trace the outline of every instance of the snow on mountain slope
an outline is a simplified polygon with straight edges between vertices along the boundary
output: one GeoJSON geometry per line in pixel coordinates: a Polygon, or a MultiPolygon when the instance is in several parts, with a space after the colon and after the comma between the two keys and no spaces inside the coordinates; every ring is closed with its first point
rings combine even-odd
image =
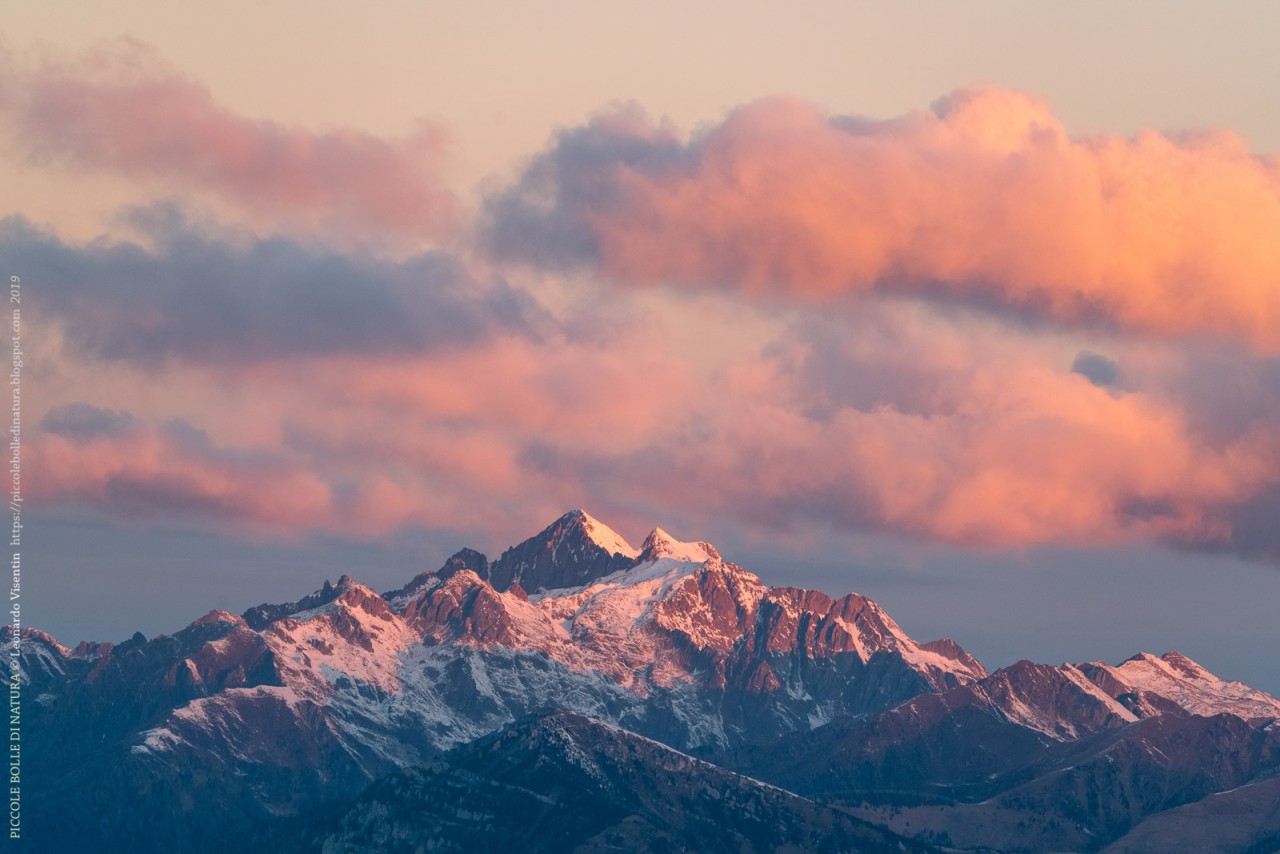
{"type": "Polygon", "coordinates": [[[1056,667],[1022,661],[996,672],[973,686],[973,690],[986,698],[1010,721],[1042,733],[1057,741],[1073,740],[1087,733],[1136,721],[1136,716],[1089,680],[1076,668],[1070,665],[1056,667]]]}
{"type": "Polygon", "coordinates": [[[637,557],[638,552],[632,547],[616,532],[598,520],[581,510],[573,511],[581,515],[583,529],[589,539],[607,552],[619,554],[632,558],[637,557]]]}
{"type": "Polygon", "coordinates": [[[765,783],[727,771],[622,728],[562,711],[520,720],[424,765],[400,771],[372,786],[334,823],[334,831],[314,848],[328,852],[383,851],[693,851],[706,852],[777,851],[854,851],[869,854],[937,851],[931,846],[897,837],[833,809],[765,783]]]}
{"type": "Polygon", "coordinates": [[[262,730],[262,719],[273,721],[279,729],[284,720],[289,728],[300,726],[305,715],[303,708],[310,702],[299,696],[291,687],[257,686],[252,688],[232,688],[211,696],[197,699],[174,711],[164,725],[143,732],[141,743],[133,745],[132,752],[142,754],[161,751],[185,744],[197,744],[203,747],[211,746],[237,760],[259,763],[265,758],[256,739],[252,741],[245,740],[241,734],[257,729],[262,730]]]}
{"type": "Polygon", "coordinates": [[[661,528],[655,528],[646,538],[641,548],[638,562],[647,562],[663,558],[699,563],[712,559],[719,560],[720,556],[717,550],[706,542],[683,542],[675,539],[661,528]]]}
{"type": "MultiPolygon", "coordinates": [[[[54,778],[77,781],[87,755],[112,771],[94,771],[96,791],[145,787],[164,795],[173,780],[175,803],[200,804],[204,793],[236,786],[253,808],[275,816],[353,796],[370,780],[487,735],[522,717],[566,709],[623,729],[684,752],[753,754],[791,738],[783,759],[815,737],[822,748],[808,753],[802,778],[830,775],[830,786],[846,786],[851,768],[897,793],[957,781],[958,791],[1016,772],[1044,751],[1073,762],[1077,752],[1114,742],[1146,763],[1145,742],[1125,734],[1154,732],[1161,726],[1208,732],[1207,747],[1244,744],[1280,713],[1280,699],[1214,675],[1179,653],[1138,656],[1114,667],[1099,663],[1055,667],[1023,661],[992,674],[953,641],[916,642],[870,598],[767,585],[705,543],[683,543],[656,528],[638,550],[583,511],[573,511],[492,561],[468,548],[383,596],[345,576],[292,603],[252,607],[242,616],[214,610],[175,634],[66,648],[45,634],[24,628],[20,676],[31,690],[28,724],[51,748],[41,756],[54,778]],[[842,744],[848,767],[831,764],[830,746],[842,744]]],[[[1241,751],[1234,746],[1220,757],[1228,765],[1241,751]]]]}
{"type": "Polygon", "coordinates": [[[398,688],[399,655],[421,640],[378,594],[344,576],[338,583],[339,595],[330,602],[308,611],[299,612],[271,623],[264,631],[268,645],[276,655],[278,671],[282,680],[304,696],[322,702],[332,691],[335,681],[342,679],[354,680],[384,693],[394,693],[398,688]]]}
{"type": "Polygon", "coordinates": [[[154,752],[190,743],[198,722],[229,731],[262,715],[298,717],[297,728],[313,740],[335,740],[352,758],[401,765],[494,729],[522,714],[561,704],[687,747],[727,745],[752,733],[809,727],[837,715],[866,713],[924,691],[970,682],[985,675],[980,665],[953,643],[916,644],[872,601],[854,594],[837,600],[818,592],[768,586],[705,543],[681,543],[657,528],[638,551],[586,513],[575,510],[490,564],[479,552],[460,551],[436,573],[424,573],[385,597],[345,576],[292,604],[258,606],[241,617],[214,611],[185,630],[203,632],[169,669],[184,687],[167,719],[133,742],[154,752]],[[570,578],[586,572],[584,583],[526,594],[520,580],[570,578]],[[492,571],[505,565],[513,575],[505,588],[492,571]],[[270,703],[276,692],[299,702],[270,703]],[[743,697],[724,706],[724,691],[743,697]]]}
{"type": "MultiPolygon", "coordinates": [[[[46,633],[37,629],[21,629],[20,646],[23,653],[24,665],[19,674],[20,681],[25,684],[31,684],[34,675],[38,674],[45,679],[57,678],[65,674],[67,660],[76,654],[46,633]]],[[[7,625],[0,629],[0,643],[7,648],[12,648],[13,626],[7,625]]]]}
{"type": "Polygon", "coordinates": [[[1280,699],[1236,681],[1223,680],[1181,653],[1169,652],[1160,657],[1147,653],[1140,653],[1114,667],[1099,662],[1077,665],[1089,679],[1143,718],[1178,710],[1186,714],[1208,716],[1225,712],[1253,722],[1280,718],[1280,699]]]}
{"type": "Polygon", "coordinates": [[[660,558],[610,575],[581,589],[550,591],[531,600],[549,624],[560,628],[576,653],[573,657],[553,656],[572,667],[582,667],[606,674],[626,687],[647,695],[650,684],[668,688],[676,682],[692,680],[687,667],[654,624],[653,613],[655,606],[669,595],[674,586],[703,566],[674,558],[660,558]]]}
{"type": "Polygon", "coordinates": [[[1054,668],[1025,662],[992,675],[953,641],[916,642],[874,602],[855,593],[836,599],[818,591],[769,586],[706,543],[684,543],[655,528],[639,551],[590,515],[574,510],[490,564],[483,554],[463,549],[435,573],[424,573],[385,597],[345,576],[292,604],[257,606],[241,617],[213,611],[172,639],[135,637],[115,650],[108,644],[72,653],[44,636],[31,638],[28,669],[55,684],[73,662],[90,682],[114,672],[118,655],[142,662],[163,681],[171,712],[131,743],[151,751],[229,740],[195,733],[202,724],[228,734],[265,716],[314,741],[345,752],[358,762],[400,766],[488,732],[528,712],[562,705],[687,748],[735,744],[758,733],[810,729],[836,717],[877,713],[920,694],[971,687],[974,700],[1057,741],[1136,720],[1169,707],[1200,715],[1226,710],[1251,719],[1276,715],[1280,701],[1242,685],[1218,679],[1183,656],[1139,656],[1115,668],[1099,664],[1054,668]],[[546,583],[580,577],[581,583],[549,588],[546,583]],[[520,582],[542,583],[530,596],[520,582]]]}

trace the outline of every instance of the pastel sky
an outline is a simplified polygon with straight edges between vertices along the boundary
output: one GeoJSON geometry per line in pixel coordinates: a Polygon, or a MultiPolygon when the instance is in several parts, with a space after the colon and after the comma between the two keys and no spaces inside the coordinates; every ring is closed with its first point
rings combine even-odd
{"type": "Polygon", "coordinates": [[[950,635],[993,667],[1024,657],[1056,663],[1179,649],[1219,673],[1277,693],[1275,603],[1280,600],[1280,122],[1272,91],[1280,15],[1273,3],[961,4],[388,3],[364,12],[339,3],[233,2],[211,7],[14,3],[6,13],[0,57],[0,271],[25,283],[29,621],[68,642],[174,630],[208,609],[295,598],[343,571],[387,589],[467,544],[493,554],[580,506],[637,542],[653,525],[704,540],[769,581],[871,595],[921,640],[950,635]]]}

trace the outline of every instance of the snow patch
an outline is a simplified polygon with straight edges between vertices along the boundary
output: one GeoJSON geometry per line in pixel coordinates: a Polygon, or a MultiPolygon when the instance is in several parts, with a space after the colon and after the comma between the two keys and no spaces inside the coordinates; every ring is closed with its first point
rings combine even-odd
{"type": "Polygon", "coordinates": [[[1114,668],[1098,662],[1093,665],[1109,675],[1127,689],[1124,693],[1145,693],[1169,700],[1193,715],[1210,716],[1221,713],[1228,713],[1246,720],[1280,718],[1280,699],[1236,681],[1222,679],[1180,653],[1170,652],[1161,657],[1142,652],[1114,668]]]}
{"type": "Polygon", "coordinates": [[[584,531],[590,540],[610,554],[621,554],[626,557],[633,558],[637,557],[640,553],[618,534],[610,528],[583,511],[578,511],[581,515],[584,531]]]}
{"type": "Polygon", "coordinates": [[[698,563],[720,558],[718,551],[706,542],[684,542],[677,540],[661,528],[655,528],[644,541],[640,554],[642,560],[650,561],[662,558],[698,563]]]}

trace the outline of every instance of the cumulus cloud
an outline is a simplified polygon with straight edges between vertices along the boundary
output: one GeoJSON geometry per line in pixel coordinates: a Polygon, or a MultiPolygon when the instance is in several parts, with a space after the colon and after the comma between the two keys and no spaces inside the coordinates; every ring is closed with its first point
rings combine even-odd
{"type": "MultiPolygon", "coordinates": [[[[175,519],[287,536],[337,530],[345,535],[379,536],[407,525],[474,529],[480,523],[504,533],[542,524],[582,498],[575,477],[546,477],[521,459],[522,450],[541,436],[554,436],[561,448],[578,443],[596,453],[628,452],[651,441],[669,413],[662,407],[695,399],[697,386],[686,366],[634,336],[607,349],[560,339],[537,341],[515,338],[407,357],[333,356],[269,364],[253,371],[252,397],[222,419],[221,426],[207,430],[196,423],[220,424],[200,403],[187,404],[194,419],[143,418],[79,400],[51,408],[24,450],[41,475],[35,488],[44,505],[88,508],[137,521],[175,519]],[[239,432],[248,439],[229,441],[227,425],[237,419],[252,419],[253,430],[239,432]]],[[[167,386],[185,379],[199,388],[210,381],[203,373],[164,372],[167,386]]],[[[226,395],[210,394],[207,406],[215,410],[226,405],[226,395]]],[[[595,495],[594,507],[617,506],[606,495],[595,495]]]]}
{"type": "Polygon", "coordinates": [[[1280,351],[1280,157],[1251,155],[1243,141],[1226,130],[1179,136],[1160,135],[1071,137],[1043,101],[991,87],[956,91],[925,111],[886,121],[829,117],[801,101],[777,99],[750,104],[687,142],[630,111],[601,114],[583,128],[565,132],[514,187],[490,200],[488,234],[497,254],[543,264],[586,263],[621,281],[713,287],[810,299],[852,294],[899,293],[969,302],[1068,324],[1093,323],[1168,335],[1208,333],[1243,337],[1264,352],[1280,351]]]}
{"type": "Polygon", "coordinates": [[[619,203],[615,169],[624,168],[659,174],[672,170],[689,156],[670,125],[655,126],[638,104],[628,102],[601,113],[585,126],[561,131],[553,148],[535,157],[515,186],[487,198],[483,231],[489,252],[498,259],[528,262],[555,269],[569,268],[585,261],[599,263],[599,238],[585,213],[599,209],[607,209],[619,203]]]}
{"type": "Polygon", "coordinates": [[[450,488],[476,496],[530,492],[596,507],[642,505],[692,518],[717,517],[775,531],[795,524],[858,530],[891,530],[964,545],[1010,547],[1049,542],[1104,543],[1153,538],[1184,544],[1233,544],[1236,518],[1280,478],[1280,435],[1272,425],[1249,420],[1215,438],[1198,431],[1181,404],[1150,389],[1129,392],[1100,388],[1071,371],[1051,346],[1039,352],[1019,340],[983,341],[981,327],[953,327],[928,314],[923,318],[875,318],[854,328],[813,320],[792,328],[754,356],[723,360],[703,382],[661,337],[630,335],[603,347],[511,343],[448,356],[449,370],[430,364],[333,367],[326,371],[365,417],[326,420],[310,431],[327,439],[317,458],[377,448],[378,465],[450,473],[450,488]],[[411,430],[387,429],[384,412],[418,412],[411,430]]]}
{"type": "MultiPolygon", "coordinates": [[[[401,528],[529,530],[572,505],[616,520],[680,517],[695,527],[719,520],[762,532],[801,527],[886,532],[968,546],[1011,548],[1040,543],[1104,544],[1143,539],[1272,556],[1280,553],[1268,524],[1280,482],[1280,362],[1257,354],[1277,348],[1277,284],[1277,165],[1226,136],[1071,139],[1043,104],[1020,94],[987,89],[956,93],[927,112],[887,121],[827,117],[796,101],[752,104],[690,140],[625,106],[563,133],[513,187],[485,202],[487,261],[524,261],[559,273],[585,264],[591,276],[528,277],[527,290],[442,251],[396,260],[292,237],[263,237],[191,224],[174,205],[151,205],[130,214],[139,242],[68,243],[16,218],[0,223],[0,253],[40,288],[34,301],[62,343],[30,450],[45,505],[88,507],[131,519],[172,518],[287,534],[330,531],[373,537],[401,528]],[[689,288],[613,289],[600,299],[603,278],[634,284],[675,283],[689,288]]],[[[98,164],[129,173],[120,154],[98,164]]],[[[181,85],[199,115],[210,106],[181,85]]]]}
{"type": "Polygon", "coordinates": [[[498,334],[537,335],[550,324],[549,316],[530,295],[499,280],[478,282],[455,257],[436,251],[400,261],[388,261],[282,237],[261,238],[208,235],[173,216],[157,216],[153,208],[149,212],[151,249],[127,242],[66,243],[18,218],[0,219],[0,254],[41,284],[41,309],[66,325],[68,345],[86,356],[153,366],[166,360],[228,364],[345,353],[406,354],[481,340],[498,334]]]}
{"type": "Polygon", "coordinates": [[[962,545],[999,548],[1052,542],[1102,544],[1152,538],[1182,544],[1234,544],[1236,519],[1280,477],[1280,433],[1271,425],[1243,425],[1235,435],[1213,441],[1194,430],[1178,403],[1145,392],[1123,393],[1097,387],[1049,358],[1005,345],[965,344],[963,332],[923,324],[868,348],[855,339],[847,346],[834,346],[809,331],[776,344],[761,360],[725,366],[706,405],[683,413],[661,439],[625,455],[583,460],[583,448],[542,447],[537,462],[552,472],[579,471],[601,491],[619,482],[654,507],[673,507],[711,519],[736,518],[753,527],[894,531],[962,545]],[[832,384],[834,375],[872,377],[881,372],[883,380],[832,384]],[[919,356],[906,370],[902,352],[919,356]]]}
{"type": "Polygon", "coordinates": [[[167,66],[145,47],[128,41],[70,62],[45,62],[31,67],[0,55],[0,105],[10,142],[34,164],[57,164],[118,174],[172,191],[198,191],[234,205],[257,221],[271,225],[298,226],[343,237],[436,239],[452,233],[458,224],[459,204],[442,180],[446,139],[440,128],[424,124],[404,138],[388,139],[354,130],[313,131],[240,115],[219,104],[208,89],[167,66]]]}
{"type": "MultiPolygon", "coordinates": [[[[1276,552],[1274,534],[1261,522],[1280,482],[1280,429],[1248,408],[1236,419],[1225,405],[1212,431],[1192,417],[1174,353],[1169,365],[1132,371],[1123,388],[1100,386],[1069,367],[1079,343],[1027,331],[992,334],[1000,325],[904,305],[879,305],[850,320],[803,310],[769,340],[694,365],[680,347],[681,327],[655,319],[602,336],[572,337],[566,322],[544,337],[500,336],[418,353],[335,352],[255,365],[250,399],[199,391],[217,380],[177,364],[163,373],[165,388],[194,384],[192,394],[161,395],[146,419],[112,410],[104,401],[143,396],[121,380],[89,403],[76,400],[49,411],[32,443],[45,503],[86,505],[136,518],[171,517],[294,534],[331,529],[374,537],[407,525],[470,530],[483,523],[495,537],[538,526],[568,506],[581,505],[621,522],[675,515],[693,525],[734,524],[757,532],[884,531],[971,547],[1012,548],[1043,543],[1101,545],[1144,540],[1265,555],[1276,552]],[[163,417],[167,399],[186,421],[163,417]]],[[[668,313],[683,317],[688,298],[672,295],[668,313]]],[[[1142,350],[1122,349],[1117,355],[1142,367],[1142,350]]],[[[158,379],[139,374],[139,387],[158,379]]]]}

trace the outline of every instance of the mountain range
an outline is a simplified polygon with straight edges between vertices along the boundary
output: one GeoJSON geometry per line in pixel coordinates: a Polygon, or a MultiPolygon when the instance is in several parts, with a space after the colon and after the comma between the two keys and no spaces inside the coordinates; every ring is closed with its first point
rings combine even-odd
{"type": "Polygon", "coordinates": [[[173,635],[67,647],[36,629],[23,629],[21,648],[30,771],[24,803],[32,850],[162,852],[239,848],[248,851],[984,851],[1267,852],[1280,845],[1280,699],[1218,677],[1178,652],[1054,666],[1022,661],[991,673],[952,639],[916,642],[872,600],[766,584],[704,542],[682,542],[656,528],[638,549],[584,511],[572,511],[494,560],[467,548],[395,590],[379,593],[345,575],[292,603],[259,605],[240,615],[214,610],[173,635]]]}

